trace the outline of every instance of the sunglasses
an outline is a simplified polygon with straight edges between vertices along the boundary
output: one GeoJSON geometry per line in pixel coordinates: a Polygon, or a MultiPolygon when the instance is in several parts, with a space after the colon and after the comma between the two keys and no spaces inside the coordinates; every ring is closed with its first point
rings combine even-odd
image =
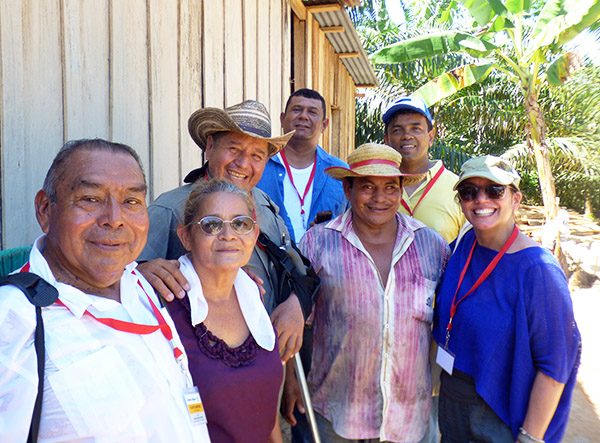
{"type": "Polygon", "coordinates": [[[198,224],[203,232],[209,235],[217,235],[223,231],[225,223],[229,223],[234,233],[241,235],[249,234],[254,228],[255,222],[250,216],[239,216],[235,217],[231,220],[224,220],[216,216],[207,216],[195,223],[198,224]]]}
{"type": "Polygon", "coordinates": [[[484,192],[488,199],[494,200],[498,200],[503,198],[505,194],[507,186],[505,185],[501,185],[493,184],[481,188],[474,186],[468,185],[459,187],[457,190],[460,200],[469,202],[475,200],[479,194],[480,191],[484,191],[484,192]]]}

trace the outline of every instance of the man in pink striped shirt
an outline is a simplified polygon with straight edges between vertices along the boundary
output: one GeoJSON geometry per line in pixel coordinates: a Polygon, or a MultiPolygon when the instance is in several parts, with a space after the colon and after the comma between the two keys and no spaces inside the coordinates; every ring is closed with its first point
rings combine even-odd
{"type": "Polygon", "coordinates": [[[420,175],[408,175],[400,173],[401,155],[385,145],[367,144],[358,148],[348,158],[349,168],[333,167],[326,170],[329,175],[343,181],[344,191],[352,207],[347,212],[333,220],[310,229],[300,243],[301,250],[311,261],[322,282],[314,310],[312,367],[308,381],[322,441],[344,442],[356,440],[406,442],[428,441],[428,422],[431,403],[431,381],[429,357],[434,293],[450,254],[447,244],[441,236],[418,221],[397,212],[402,193],[402,187],[423,179],[420,175]]]}

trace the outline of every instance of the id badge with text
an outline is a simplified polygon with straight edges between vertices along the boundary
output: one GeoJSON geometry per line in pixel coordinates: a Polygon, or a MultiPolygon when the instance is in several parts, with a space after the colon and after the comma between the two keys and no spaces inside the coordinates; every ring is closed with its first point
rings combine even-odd
{"type": "Polygon", "coordinates": [[[197,386],[192,387],[187,389],[184,396],[185,400],[191,420],[193,425],[199,425],[206,424],[207,420],[206,416],[200,396],[197,386]]]}
{"type": "Polygon", "coordinates": [[[449,375],[452,375],[454,362],[455,358],[455,355],[451,353],[448,349],[446,349],[439,345],[436,358],[436,363],[442,367],[449,375]]]}

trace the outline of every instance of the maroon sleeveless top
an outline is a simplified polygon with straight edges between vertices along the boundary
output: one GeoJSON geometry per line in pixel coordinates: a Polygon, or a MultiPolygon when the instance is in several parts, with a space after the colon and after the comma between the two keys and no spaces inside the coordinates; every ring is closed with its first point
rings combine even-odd
{"type": "Polygon", "coordinates": [[[213,443],[226,442],[267,442],[275,424],[279,393],[283,377],[283,369],[279,355],[277,338],[273,351],[267,351],[258,345],[251,334],[241,346],[232,349],[222,340],[214,335],[201,323],[195,326],[191,325],[191,319],[189,301],[187,297],[182,300],[176,300],[166,305],[173,319],[189,360],[189,367],[194,383],[198,388],[207,416],[209,434],[213,443]]]}

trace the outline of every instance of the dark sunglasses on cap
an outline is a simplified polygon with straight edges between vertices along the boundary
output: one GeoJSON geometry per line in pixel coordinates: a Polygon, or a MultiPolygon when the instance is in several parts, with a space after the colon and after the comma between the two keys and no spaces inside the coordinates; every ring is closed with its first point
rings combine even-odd
{"type": "Polygon", "coordinates": [[[225,223],[229,223],[234,233],[241,235],[249,234],[254,228],[255,222],[251,217],[242,215],[235,217],[231,220],[224,220],[216,216],[208,216],[204,217],[199,221],[195,223],[199,225],[203,232],[209,235],[217,235],[223,231],[225,223]]]}
{"type": "Polygon", "coordinates": [[[493,184],[481,188],[471,185],[460,186],[457,190],[460,200],[469,202],[475,200],[479,194],[480,191],[484,191],[484,192],[488,199],[494,200],[498,200],[503,198],[505,194],[507,186],[505,185],[493,184]]]}

